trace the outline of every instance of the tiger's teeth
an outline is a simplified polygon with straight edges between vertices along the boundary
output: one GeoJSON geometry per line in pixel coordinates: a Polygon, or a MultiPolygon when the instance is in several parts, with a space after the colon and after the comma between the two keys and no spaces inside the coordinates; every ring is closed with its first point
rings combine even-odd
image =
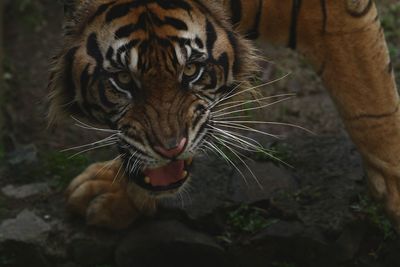
{"type": "Polygon", "coordinates": [[[186,178],[188,174],[187,170],[186,172],[185,170],[182,174],[182,179],[186,178]]]}
{"type": "Polygon", "coordinates": [[[144,182],[147,184],[150,184],[151,182],[150,177],[145,176],[147,177],[144,178],[144,182]]]}

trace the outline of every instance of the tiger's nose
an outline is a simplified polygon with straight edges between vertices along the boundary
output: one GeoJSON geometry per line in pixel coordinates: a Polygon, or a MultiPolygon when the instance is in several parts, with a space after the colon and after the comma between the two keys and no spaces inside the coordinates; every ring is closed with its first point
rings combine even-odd
{"type": "Polygon", "coordinates": [[[155,146],[154,149],[163,156],[167,157],[168,158],[172,158],[176,157],[181,154],[184,150],[187,142],[187,138],[183,138],[179,141],[178,141],[175,139],[168,143],[167,145],[168,147],[155,146]]]}

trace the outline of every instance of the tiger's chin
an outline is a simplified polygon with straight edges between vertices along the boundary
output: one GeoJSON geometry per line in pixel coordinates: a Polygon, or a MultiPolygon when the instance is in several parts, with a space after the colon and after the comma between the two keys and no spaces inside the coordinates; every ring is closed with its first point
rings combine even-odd
{"type": "Polygon", "coordinates": [[[128,174],[129,180],[133,182],[140,187],[152,195],[158,196],[162,196],[168,194],[173,194],[179,191],[180,188],[188,181],[190,177],[193,158],[191,157],[184,160],[184,159],[173,160],[162,166],[157,167],[153,168],[151,167],[145,168],[137,172],[128,174]]]}

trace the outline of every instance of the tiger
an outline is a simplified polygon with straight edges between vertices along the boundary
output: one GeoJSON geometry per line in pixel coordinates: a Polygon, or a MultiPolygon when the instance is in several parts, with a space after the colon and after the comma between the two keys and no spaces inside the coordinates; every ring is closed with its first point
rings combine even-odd
{"type": "Polygon", "coordinates": [[[268,44],[287,47],[303,55],[321,78],[335,103],[349,135],[361,154],[368,177],[368,185],[373,196],[383,204],[396,229],[400,231],[400,141],[399,99],[392,65],[376,5],[373,0],[184,0],[66,0],[64,40],[59,53],[55,58],[49,84],[49,121],[56,122],[66,115],[72,115],[103,126],[111,132],[120,152],[120,157],[111,161],[93,164],[72,180],[66,191],[66,205],[70,211],[83,217],[88,225],[117,229],[126,228],[139,217],[156,211],[159,199],[178,192],[190,181],[192,160],[203,144],[209,142],[209,132],[213,130],[213,112],[226,99],[243,91],[259,69],[258,50],[268,44]]]}

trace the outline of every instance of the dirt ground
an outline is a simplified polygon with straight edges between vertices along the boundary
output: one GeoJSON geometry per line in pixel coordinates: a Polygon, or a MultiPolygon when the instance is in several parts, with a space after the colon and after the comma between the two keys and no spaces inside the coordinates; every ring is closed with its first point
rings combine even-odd
{"type": "MultiPolygon", "coordinates": [[[[337,239],[346,224],[356,222],[366,227],[365,236],[354,256],[339,266],[398,266],[399,261],[393,260],[398,253],[400,242],[379,208],[368,199],[362,168],[358,154],[348,138],[332,102],[319,79],[309,67],[303,58],[285,49],[270,48],[266,57],[274,63],[265,66],[264,78],[274,79],[291,72],[288,77],[265,87],[267,94],[295,93],[296,97],[255,115],[274,121],[292,123],[313,131],[316,136],[292,127],[259,128],[281,134],[284,140],[277,141],[259,137],[261,142],[276,151],[276,155],[282,158],[293,166],[289,171],[298,184],[294,193],[274,195],[273,209],[279,211],[279,219],[291,217],[293,213],[307,224],[322,228],[326,239],[337,239]],[[353,216],[347,222],[345,216],[353,216]],[[343,216],[336,220],[339,213],[343,216]]],[[[51,213],[53,217],[65,218],[62,208],[62,191],[69,180],[91,162],[112,157],[116,152],[112,150],[101,150],[84,154],[71,159],[59,150],[87,143],[100,137],[75,126],[73,120],[69,119],[55,127],[48,127],[46,117],[47,103],[46,103],[48,71],[52,56],[56,53],[61,42],[63,9],[57,0],[6,0],[5,39],[5,74],[6,88],[5,114],[7,119],[6,140],[0,147],[0,188],[10,184],[19,185],[35,182],[47,182],[53,190],[48,196],[18,201],[12,200],[0,193],[0,220],[14,217],[22,210],[28,207],[34,207],[44,213],[51,213]]],[[[398,81],[400,81],[400,6],[397,0],[381,0],[379,5],[398,81]]],[[[237,223],[227,223],[222,228],[231,230],[222,234],[223,240],[240,244],[240,253],[247,254],[252,247],[245,246],[248,236],[242,232],[242,225],[237,229],[237,223]]],[[[283,259],[279,257],[271,266],[284,267],[306,266],[298,257],[283,259]]],[[[234,219],[243,218],[237,212],[228,210],[234,219]]],[[[257,207],[265,208],[264,204],[256,203],[257,207]]],[[[3,259],[0,254],[0,267],[3,259]]],[[[232,252],[237,248],[232,246],[232,252]]]]}

